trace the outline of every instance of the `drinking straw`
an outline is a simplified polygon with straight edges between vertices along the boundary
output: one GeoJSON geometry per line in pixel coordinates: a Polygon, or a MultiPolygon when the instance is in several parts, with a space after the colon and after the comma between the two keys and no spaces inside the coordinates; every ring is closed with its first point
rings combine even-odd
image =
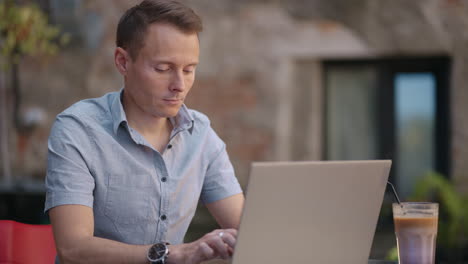
{"type": "Polygon", "coordinates": [[[398,203],[399,204],[401,205],[401,202],[393,185],[393,184],[388,181],[387,180],[387,184],[391,186],[392,192],[398,203]]]}

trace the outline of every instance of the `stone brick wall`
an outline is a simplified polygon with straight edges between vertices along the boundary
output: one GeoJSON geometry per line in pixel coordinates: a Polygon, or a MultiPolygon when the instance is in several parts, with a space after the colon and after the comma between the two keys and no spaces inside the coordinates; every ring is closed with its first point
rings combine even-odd
{"type": "MultiPolygon", "coordinates": [[[[246,185],[250,161],[290,159],[322,159],[322,99],[321,60],[333,58],[377,58],[381,56],[430,55],[448,54],[453,60],[450,92],[451,102],[452,175],[461,190],[468,191],[468,84],[468,0],[398,0],[386,1],[364,0],[349,1],[345,0],[292,0],[288,1],[266,0],[186,0],[204,19],[205,29],[201,36],[201,61],[188,105],[209,115],[215,129],[225,141],[241,182],[246,185]]],[[[116,24],[122,12],[137,1],[118,0],[111,3],[106,1],[74,0],[75,8],[67,11],[53,9],[54,5],[60,7],[60,1],[52,1],[52,17],[73,33],[75,38],[58,56],[47,60],[27,58],[20,64],[21,89],[23,98],[22,111],[40,107],[47,115],[42,125],[26,135],[21,135],[10,129],[10,146],[14,176],[43,178],[46,164],[46,141],[54,116],[79,99],[98,96],[122,88],[122,80],[113,64],[114,38],[116,24]]]]}
{"type": "MultiPolygon", "coordinates": [[[[203,17],[205,30],[201,35],[201,56],[196,81],[187,102],[188,106],[206,113],[211,119],[213,127],[224,140],[240,181],[246,186],[250,162],[266,160],[289,160],[322,159],[324,135],[322,61],[327,59],[362,58],[378,58],[384,56],[447,55],[452,58],[450,93],[451,175],[460,191],[468,194],[468,0],[327,0],[235,0],[184,0],[203,17]]],[[[25,58],[20,65],[21,92],[23,100],[21,112],[43,111],[45,117],[41,125],[26,133],[18,133],[10,127],[9,147],[15,180],[31,179],[43,181],[45,173],[48,133],[56,115],[78,100],[100,96],[107,92],[119,90],[123,86],[122,78],[115,69],[113,59],[116,24],[123,11],[138,1],[119,0],[109,1],[74,0],[50,0],[52,19],[74,34],[72,43],[54,58],[25,58]],[[66,3],[74,3],[69,9],[66,3]]],[[[7,99],[11,110],[11,91],[7,99]]]]}

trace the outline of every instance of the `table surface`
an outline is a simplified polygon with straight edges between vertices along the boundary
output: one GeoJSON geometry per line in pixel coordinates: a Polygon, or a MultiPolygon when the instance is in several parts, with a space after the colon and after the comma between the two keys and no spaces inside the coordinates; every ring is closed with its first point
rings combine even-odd
{"type": "MultiPolygon", "coordinates": [[[[398,264],[398,262],[382,260],[370,260],[369,259],[368,264],[398,264]]],[[[224,260],[216,259],[218,260],[206,261],[208,262],[203,262],[203,264],[231,264],[231,260],[224,260]]]]}

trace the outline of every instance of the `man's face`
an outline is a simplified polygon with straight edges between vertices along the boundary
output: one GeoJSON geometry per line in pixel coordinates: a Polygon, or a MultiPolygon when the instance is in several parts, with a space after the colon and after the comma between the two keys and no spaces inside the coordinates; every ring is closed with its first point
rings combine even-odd
{"type": "Polygon", "coordinates": [[[176,116],[185,98],[192,86],[195,78],[195,68],[198,62],[199,56],[199,41],[196,33],[184,33],[172,25],[155,23],[148,27],[143,47],[138,53],[136,58],[132,59],[128,57],[126,68],[125,81],[125,89],[124,96],[128,96],[127,101],[145,114],[163,118],[176,116]]]}

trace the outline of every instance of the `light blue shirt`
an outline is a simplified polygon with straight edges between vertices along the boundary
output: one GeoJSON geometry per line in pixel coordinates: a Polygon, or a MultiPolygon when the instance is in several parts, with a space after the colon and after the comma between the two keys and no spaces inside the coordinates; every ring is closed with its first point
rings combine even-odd
{"type": "Polygon", "coordinates": [[[109,93],[99,98],[80,101],[58,115],[50,134],[48,145],[48,164],[46,182],[47,189],[45,211],[59,205],[78,204],[93,208],[95,225],[94,235],[100,237],[132,244],[150,244],[164,241],[174,244],[182,243],[186,232],[195,212],[198,201],[210,203],[242,192],[235,175],[224,144],[211,127],[208,118],[200,113],[182,106],[177,116],[171,119],[174,128],[171,134],[169,144],[161,154],[156,150],[135,130],[129,126],[121,101],[121,92],[109,93]]]}

